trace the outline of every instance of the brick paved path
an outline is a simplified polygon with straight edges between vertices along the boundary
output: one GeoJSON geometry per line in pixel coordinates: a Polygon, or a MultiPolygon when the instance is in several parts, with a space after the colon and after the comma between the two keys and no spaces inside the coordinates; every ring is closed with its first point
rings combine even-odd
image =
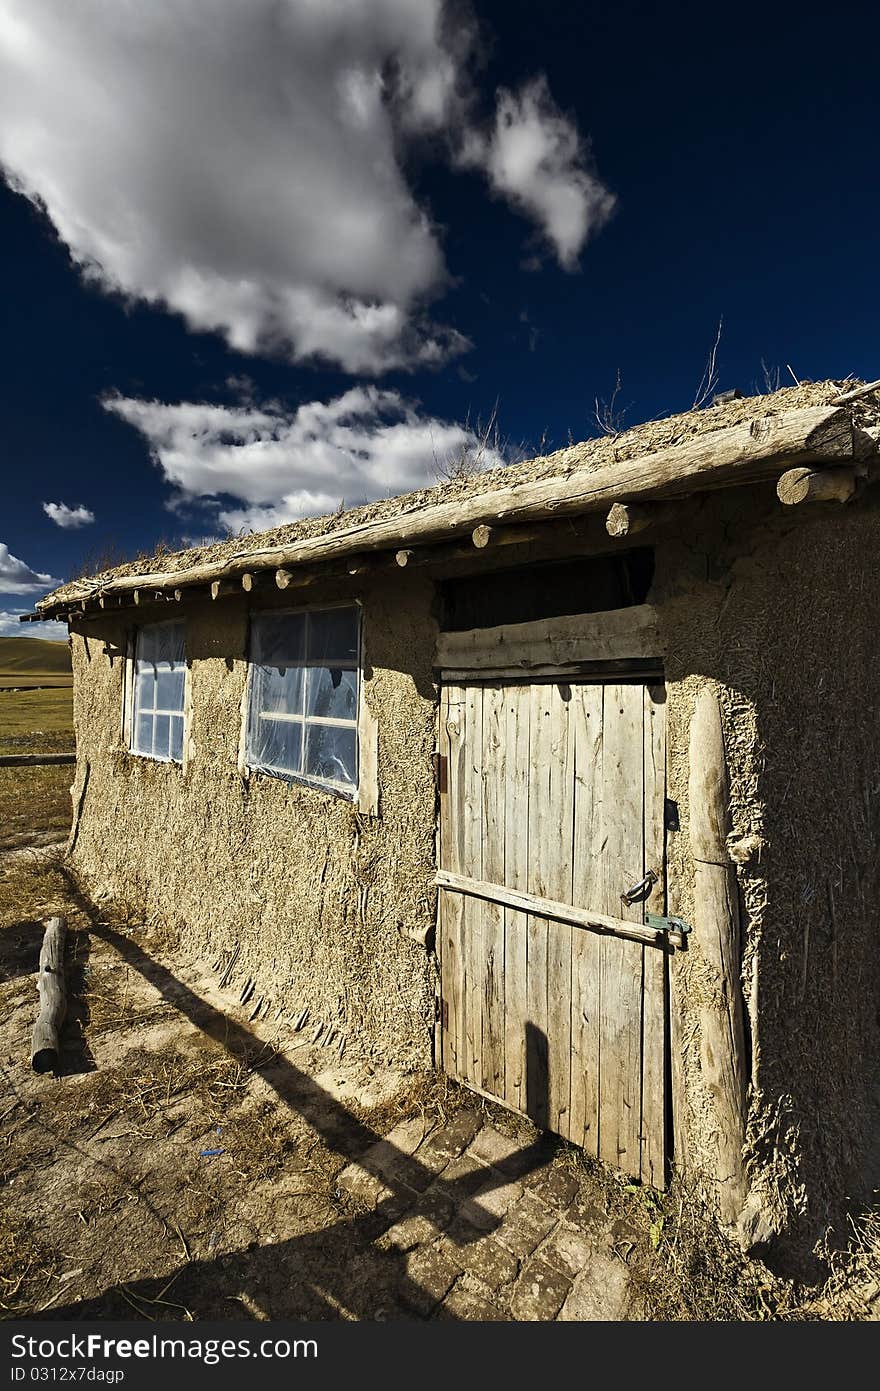
{"type": "Polygon", "coordinates": [[[461,1109],[444,1125],[426,1125],[421,1118],[405,1121],[341,1172],[337,1188],[361,1211],[370,1211],[373,1245],[403,1261],[406,1277],[399,1303],[377,1310],[377,1316],[450,1317],[469,1320],[618,1320],[639,1318],[623,1256],[630,1233],[623,1222],[611,1220],[591,1202],[579,1178],[551,1155],[543,1141],[524,1145],[503,1135],[473,1109],[461,1109]]]}

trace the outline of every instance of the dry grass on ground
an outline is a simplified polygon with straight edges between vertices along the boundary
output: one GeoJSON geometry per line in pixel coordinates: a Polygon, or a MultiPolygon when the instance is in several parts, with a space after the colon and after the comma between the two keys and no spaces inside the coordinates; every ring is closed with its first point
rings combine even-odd
{"type": "MultiPolygon", "coordinates": [[[[337,1175],[349,1159],[403,1118],[422,1115],[426,1126],[475,1099],[437,1075],[389,1076],[331,1055],[272,1024],[255,1025],[220,993],[208,972],[182,971],[137,924],[90,906],[72,885],[52,850],[0,855],[0,1005],[5,1019],[0,1114],[0,1309],[4,1317],[98,1318],[318,1318],[394,1316],[403,1275],[400,1257],[374,1246],[371,1220],[336,1193],[337,1175]],[[68,968],[72,1005],[61,1078],[37,1077],[28,1069],[28,1040],[34,1012],[34,971],[45,916],[65,911],[70,925],[68,968]]],[[[560,1141],[554,1162],[577,1172],[592,1203],[615,1224],[617,1247],[647,1318],[669,1320],[853,1319],[870,1317],[880,1249],[876,1215],[859,1226],[848,1251],[830,1255],[832,1273],[824,1289],[803,1289],[747,1259],[709,1223],[695,1195],[677,1187],[663,1196],[627,1183],[560,1141]]],[[[493,1125],[527,1144],[534,1131],[515,1116],[486,1104],[493,1125]]]]}
{"type": "Polygon", "coordinates": [[[72,707],[72,690],[68,687],[16,690],[0,690],[0,751],[9,752],[53,751],[59,746],[72,750],[74,746],[72,707]]]}
{"type": "MultiPolygon", "coordinates": [[[[71,817],[70,786],[74,770],[69,764],[26,767],[0,767],[0,851],[64,837],[69,829],[71,817]]],[[[20,754],[74,752],[75,744],[72,726],[72,694],[69,688],[20,691],[0,691],[0,754],[20,754]]]]}

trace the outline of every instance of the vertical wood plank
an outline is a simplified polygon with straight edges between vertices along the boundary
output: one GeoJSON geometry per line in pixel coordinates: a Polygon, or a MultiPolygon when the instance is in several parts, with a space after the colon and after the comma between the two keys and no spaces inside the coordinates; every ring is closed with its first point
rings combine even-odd
{"type": "MultiPolygon", "coordinates": [[[[505,861],[504,884],[508,887],[527,891],[529,850],[530,736],[531,701],[529,688],[523,684],[504,687],[507,755],[505,770],[504,810],[505,822],[505,861]]],[[[526,1110],[527,942],[529,917],[512,909],[504,909],[505,955],[505,1099],[508,1104],[522,1111],[526,1110]]]]}
{"type": "MultiPolygon", "coordinates": [[[[599,684],[573,687],[572,717],[574,724],[575,759],[574,808],[573,902],[576,906],[604,910],[603,833],[603,687],[599,684]]],[[[569,1138],[594,1157],[599,1155],[600,997],[600,937],[589,931],[572,932],[571,1071],[571,1110],[569,1138]]]]}
{"type": "MultiPolygon", "coordinates": [[[[463,866],[462,873],[471,878],[482,878],[483,811],[482,750],[482,721],[483,691],[481,686],[463,687],[466,727],[463,794],[461,802],[463,866]]],[[[469,1081],[481,1086],[482,1016],[482,1002],[484,969],[482,935],[483,904],[478,899],[465,899],[463,914],[464,938],[463,948],[465,1012],[465,1041],[462,1076],[469,1081]]]]}
{"type": "MultiPolygon", "coordinates": [[[[574,796],[574,746],[570,713],[572,688],[567,684],[546,686],[550,713],[549,803],[542,876],[548,896],[562,902],[572,902],[573,820],[574,796]]],[[[571,1028],[572,926],[556,922],[547,926],[548,1127],[555,1132],[567,1135],[570,1127],[571,1085],[571,1028]]]]}
{"type": "MultiPolygon", "coordinates": [[[[539,1128],[547,1128],[549,1111],[547,989],[547,944],[548,924],[545,919],[529,916],[527,929],[526,1101],[526,1113],[539,1128]]],[[[535,684],[530,687],[530,738],[529,829],[528,833],[529,855],[527,883],[528,891],[538,896],[547,896],[544,869],[547,840],[555,831],[552,822],[552,806],[550,798],[551,716],[546,686],[535,684]]]]}
{"type": "MultiPolygon", "coordinates": [[[[664,1188],[666,1179],[666,1092],[668,947],[645,947],[642,1044],[641,1181],[655,1188],[664,1188]]],[[[645,686],[644,691],[644,867],[655,871],[659,877],[644,905],[646,910],[662,914],[666,912],[665,854],[666,720],[665,689],[661,686],[645,686]]]]}
{"type": "MultiPolygon", "coordinates": [[[[457,873],[463,873],[462,814],[465,744],[466,727],[463,694],[459,687],[446,687],[443,692],[440,731],[440,752],[446,756],[446,792],[441,796],[440,865],[457,873]]],[[[441,993],[447,1016],[446,1027],[442,1030],[444,1067],[453,1077],[462,1077],[465,1025],[463,989],[464,981],[464,904],[460,896],[440,890],[441,950],[441,993]]]]}
{"type": "MultiPolygon", "coordinates": [[[[482,724],[483,833],[482,848],[482,876],[487,882],[503,884],[505,871],[506,714],[504,689],[498,684],[483,687],[482,724]]],[[[485,902],[482,906],[482,963],[483,979],[481,1069],[480,1085],[493,1095],[503,1097],[505,1093],[504,1023],[505,969],[504,934],[504,911],[501,905],[485,902]]]]}
{"type": "MultiPolygon", "coordinates": [[[[636,1177],[640,1176],[641,1080],[641,1026],[644,949],[637,943],[605,936],[600,947],[601,1032],[602,1064],[600,1079],[600,1158],[636,1177]]],[[[604,824],[605,910],[636,922],[644,921],[642,904],[626,905],[620,899],[621,892],[639,880],[643,873],[643,687],[639,684],[607,684],[604,705],[604,743],[605,809],[604,824]]]]}

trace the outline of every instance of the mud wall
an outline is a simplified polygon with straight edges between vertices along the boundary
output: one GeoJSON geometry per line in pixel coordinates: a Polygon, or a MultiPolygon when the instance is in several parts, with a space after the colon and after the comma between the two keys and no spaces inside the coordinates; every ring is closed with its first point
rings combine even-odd
{"type": "MultiPolygon", "coordinates": [[[[688,740],[695,695],[710,682],[721,696],[731,791],[731,856],[737,868],[742,914],[744,994],[752,1075],[746,1153],[750,1179],[772,1230],[807,1240],[818,1231],[837,1200],[863,1178],[871,1140],[871,1084],[878,1062],[878,832],[880,667],[875,652],[880,600],[871,562],[879,511],[866,501],[782,509],[771,486],[724,493],[682,504],[656,537],[655,603],[666,645],[668,796],[679,818],[668,836],[669,909],[692,921],[694,869],[688,839],[688,740]]],[[[245,598],[188,607],[193,706],[191,755],[186,770],[131,757],[120,737],[125,621],[107,616],[81,623],[74,645],[79,760],[74,806],[89,768],[73,861],[94,891],[114,894],[143,916],[179,930],[183,950],[214,960],[238,945],[237,975],[253,975],[259,992],[335,1025],[354,1046],[400,1065],[430,1061],[435,965],[421,941],[433,923],[435,689],[430,669],[436,634],[432,581],[409,568],[358,591],[364,603],[365,697],[379,724],[380,816],[368,817],[325,793],[237,770],[247,623],[245,598]]],[[[672,969],[677,1161],[694,1175],[711,1172],[715,1139],[713,1103],[701,1076],[699,1006],[711,991],[697,940],[672,969]]],[[[309,602],[331,601],[355,593],[350,583],[308,591],[309,602]]],[[[289,607],[281,595],[260,602],[289,607]]]]}
{"type": "MultiPolygon", "coordinates": [[[[876,1136],[874,1084],[880,1052],[877,1011],[880,1000],[880,873],[876,849],[880,820],[880,666],[877,659],[880,599],[872,558],[880,525],[877,506],[864,502],[781,508],[771,486],[707,499],[684,510],[677,540],[658,546],[654,593],[668,644],[668,796],[677,802],[681,830],[668,835],[670,910],[692,917],[694,869],[688,841],[688,727],[697,691],[713,682],[722,701],[731,792],[731,852],[739,881],[744,951],[742,977],[752,1069],[746,1154],[749,1177],[766,1219],[764,1228],[803,1250],[839,1212],[842,1197],[877,1185],[868,1168],[876,1136]]],[[[679,1028],[686,1156],[693,1171],[711,1170],[714,1119],[699,1067],[699,1003],[709,988],[698,941],[674,963],[672,987],[679,1028]]]]}
{"type": "MultiPolygon", "coordinates": [[[[262,774],[240,775],[237,762],[246,671],[247,609],[245,597],[139,614],[139,621],[185,616],[192,701],[186,767],[134,757],[122,744],[124,647],[131,617],[104,616],[81,623],[73,641],[78,767],[73,794],[76,811],[87,767],[88,779],[73,848],[73,866],[93,892],[118,898],[135,915],[179,937],[181,953],[213,963],[239,947],[234,980],[255,979],[255,992],[288,1011],[310,1008],[310,1022],[331,1024],[348,1045],[402,1066],[430,1063],[434,987],[430,955],[411,935],[432,922],[434,838],[434,690],[430,668],[436,632],[430,610],[432,587],[408,576],[404,594],[395,575],[356,593],[363,601],[364,698],[379,727],[379,817],[361,815],[351,803],[324,792],[262,774]]],[[[356,596],[350,582],[308,590],[309,605],[356,596]]],[[[280,592],[262,600],[261,607],[293,607],[280,592]]]]}

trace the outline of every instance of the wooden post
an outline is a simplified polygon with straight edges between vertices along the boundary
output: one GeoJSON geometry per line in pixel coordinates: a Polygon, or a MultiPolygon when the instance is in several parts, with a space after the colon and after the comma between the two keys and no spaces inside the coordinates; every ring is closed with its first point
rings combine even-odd
{"type": "Polygon", "coordinates": [[[396,552],[395,559],[396,563],[399,567],[404,568],[413,560],[414,551],[407,549],[401,549],[396,552]]]}
{"type": "Polygon", "coordinates": [[[40,1073],[57,1071],[59,1051],[58,1033],[66,1012],[66,996],[64,974],[64,946],[66,923],[64,917],[53,917],[48,920],[39,959],[37,986],[40,1004],[32,1038],[31,1061],[33,1069],[40,1073]]]}
{"type": "Polygon", "coordinates": [[[855,477],[853,469],[843,467],[817,471],[802,467],[789,470],[780,477],[777,484],[777,495],[784,505],[794,505],[807,501],[834,501],[845,502],[851,498],[855,490],[855,477]]]}
{"type": "Polygon", "coordinates": [[[277,568],[275,576],[276,584],[279,589],[284,590],[288,588],[294,580],[294,576],[290,570],[283,568],[277,568]]]}
{"type": "Polygon", "coordinates": [[[746,1110],[746,1076],[742,994],[740,977],[741,943],[736,877],[725,842],[729,827],[729,796],[720,707],[716,691],[706,687],[698,695],[690,725],[689,809],[691,850],[695,863],[694,940],[710,973],[711,994],[700,1006],[702,1074],[714,1104],[717,1135],[713,1148],[718,1209],[723,1222],[734,1223],[740,1214],[746,1194],[743,1154],[746,1110]]]}
{"type": "Polygon", "coordinates": [[[625,503],[615,503],[608,512],[605,525],[608,535],[615,538],[625,538],[648,528],[655,519],[656,514],[651,508],[625,503]]]}

